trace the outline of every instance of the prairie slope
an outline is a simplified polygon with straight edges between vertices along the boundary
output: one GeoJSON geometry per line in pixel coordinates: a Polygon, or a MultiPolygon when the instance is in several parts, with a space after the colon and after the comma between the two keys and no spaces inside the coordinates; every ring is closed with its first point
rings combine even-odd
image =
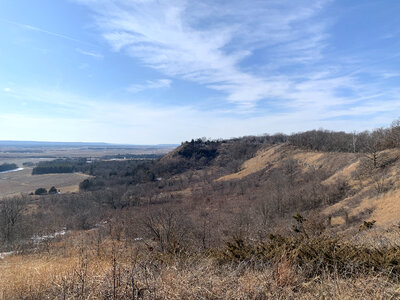
{"type": "Polygon", "coordinates": [[[331,225],[336,226],[344,226],[346,222],[350,223],[354,220],[354,226],[358,226],[362,220],[375,220],[377,226],[387,227],[400,222],[400,164],[397,160],[400,155],[400,149],[395,149],[382,151],[378,155],[391,162],[382,173],[379,169],[375,174],[360,174],[361,164],[366,155],[340,152],[320,152],[303,150],[282,144],[265,147],[259,150],[256,155],[243,163],[239,171],[220,177],[216,181],[244,180],[246,177],[261,171],[268,172],[275,168],[282,167],[283,163],[289,159],[295,160],[302,173],[308,170],[325,170],[330,176],[321,183],[325,185],[332,185],[339,181],[345,181],[350,190],[345,198],[337,203],[326,206],[323,210],[324,214],[331,217],[331,225]]]}
{"type": "Polygon", "coordinates": [[[226,181],[236,179],[241,179],[249,175],[265,169],[268,165],[272,165],[276,163],[280,160],[281,156],[280,149],[282,148],[283,144],[274,146],[268,147],[259,150],[255,156],[244,162],[241,168],[238,172],[226,175],[221,177],[216,180],[219,181],[226,181]]]}
{"type": "Polygon", "coordinates": [[[317,170],[322,168],[334,175],[326,182],[333,181],[339,177],[350,172],[349,167],[354,168],[358,158],[356,154],[348,153],[340,153],[322,152],[308,151],[289,146],[286,144],[277,144],[279,145],[268,146],[259,150],[254,157],[244,162],[238,172],[223,176],[217,179],[217,181],[227,181],[235,179],[242,179],[247,176],[255,173],[267,168],[272,168],[281,167],[283,162],[289,159],[294,160],[300,167],[302,171],[309,169],[317,170]]]}

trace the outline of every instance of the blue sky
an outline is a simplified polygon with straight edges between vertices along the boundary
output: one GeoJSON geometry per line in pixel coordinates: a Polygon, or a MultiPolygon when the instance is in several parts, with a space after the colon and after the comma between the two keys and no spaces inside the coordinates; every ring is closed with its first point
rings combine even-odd
{"type": "Polygon", "coordinates": [[[176,143],[196,137],[223,138],[281,132],[288,133],[317,128],[351,131],[359,131],[388,125],[400,115],[400,2],[396,0],[373,1],[365,0],[317,1],[288,0],[210,1],[180,0],[157,1],[153,0],[0,0],[0,140],[76,141],[142,144],[176,143]]]}

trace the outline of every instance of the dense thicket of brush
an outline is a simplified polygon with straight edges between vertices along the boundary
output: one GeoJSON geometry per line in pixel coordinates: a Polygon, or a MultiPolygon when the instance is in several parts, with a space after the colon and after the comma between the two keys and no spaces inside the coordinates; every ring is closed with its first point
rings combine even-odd
{"type": "Polygon", "coordinates": [[[225,247],[213,249],[207,251],[174,253],[160,252],[141,242],[129,242],[123,237],[114,236],[104,237],[101,233],[92,231],[85,234],[73,235],[55,243],[40,246],[38,254],[28,252],[6,258],[4,262],[0,262],[0,299],[315,299],[393,299],[399,297],[398,248],[368,249],[337,239],[299,236],[286,238],[274,235],[271,240],[263,243],[254,244],[235,239],[227,243],[225,247]]]}
{"type": "Polygon", "coordinates": [[[358,245],[337,238],[325,237],[318,237],[304,238],[304,236],[287,238],[277,235],[271,235],[271,240],[269,241],[256,244],[247,243],[243,240],[234,238],[232,241],[227,242],[225,248],[216,251],[215,255],[221,263],[230,263],[234,262],[238,263],[245,262],[256,265],[260,262],[264,262],[272,264],[277,263],[277,260],[285,259],[290,262],[301,271],[302,275],[311,278],[321,275],[328,272],[338,274],[343,277],[352,276],[360,276],[360,274],[366,274],[373,275],[377,273],[385,272],[397,279],[400,275],[400,246],[375,248],[358,245]]]}

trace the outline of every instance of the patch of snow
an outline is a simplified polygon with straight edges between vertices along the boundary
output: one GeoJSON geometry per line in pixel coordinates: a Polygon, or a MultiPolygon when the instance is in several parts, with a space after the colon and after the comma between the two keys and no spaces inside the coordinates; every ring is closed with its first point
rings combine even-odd
{"type": "Polygon", "coordinates": [[[5,258],[5,257],[13,254],[14,252],[15,251],[12,251],[8,252],[4,252],[0,253],[0,258],[1,260],[5,258]]]}
{"type": "Polygon", "coordinates": [[[5,171],[0,172],[0,174],[4,174],[14,172],[20,171],[25,169],[23,168],[18,168],[16,169],[5,171]]]}
{"type": "Polygon", "coordinates": [[[35,243],[37,243],[52,239],[56,238],[56,237],[65,235],[67,233],[66,228],[61,229],[63,230],[53,233],[55,234],[44,235],[42,236],[36,235],[31,238],[35,243]]]}
{"type": "Polygon", "coordinates": [[[106,225],[108,223],[107,220],[99,223],[96,223],[94,227],[97,228],[98,227],[102,227],[106,225]]]}

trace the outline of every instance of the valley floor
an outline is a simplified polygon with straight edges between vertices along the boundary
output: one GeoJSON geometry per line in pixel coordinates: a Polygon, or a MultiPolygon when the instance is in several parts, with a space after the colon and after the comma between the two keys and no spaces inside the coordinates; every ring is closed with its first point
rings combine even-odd
{"type": "Polygon", "coordinates": [[[28,194],[35,191],[37,189],[43,187],[47,189],[47,190],[54,186],[62,192],[79,192],[79,183],[91,176],[81,173],[59,174],[32,175],[32,168],[26,168],[18,171],[0,174],[0,197],[10,196],[24,194],[28,194]]]}

